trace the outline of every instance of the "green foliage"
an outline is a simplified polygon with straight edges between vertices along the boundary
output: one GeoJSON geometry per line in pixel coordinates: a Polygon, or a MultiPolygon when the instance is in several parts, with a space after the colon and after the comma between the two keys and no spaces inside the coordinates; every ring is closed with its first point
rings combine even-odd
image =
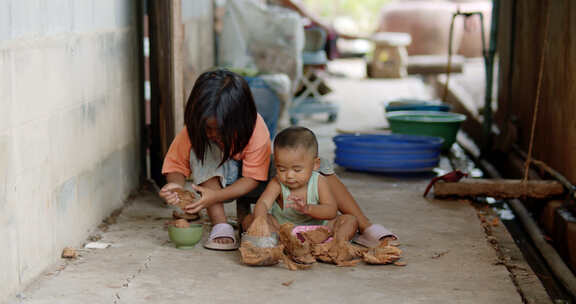
{"type": "Polygon", "coordinates": [[[374,31],[378,25],[380,13],[383,7],[392,0],[303,0],[304,5],[324,19],[330,22],[339,17],[347,17],[353,20],[358,26],[360,33],[370,33],[374,31]]]}

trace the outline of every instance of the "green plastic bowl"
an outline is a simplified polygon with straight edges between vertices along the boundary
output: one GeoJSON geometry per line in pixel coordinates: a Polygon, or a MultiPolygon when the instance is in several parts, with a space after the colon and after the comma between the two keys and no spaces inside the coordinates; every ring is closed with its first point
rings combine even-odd
{"type": "Polygon", "coordinates": [[[168,231],[170,240],[174,243],[176,248],[183,249],[190,249],[194,247],[200,240],[202,238],[203,228],[202,224],[191,223],[189,228],[179,228],[171,226],[168,227],[168,231]]]}
{"type": "Polygon", "coordinates": [[[393,133],[417,135],[422,135],[440,137],[444,138],[444,142],[442,146],[442,150],[448,150],[455,141],[461,122],[466,121],[466,116],[461,114],[449,112],[427,111],[396,111],[386,113],[386,117],[393,133]]]}

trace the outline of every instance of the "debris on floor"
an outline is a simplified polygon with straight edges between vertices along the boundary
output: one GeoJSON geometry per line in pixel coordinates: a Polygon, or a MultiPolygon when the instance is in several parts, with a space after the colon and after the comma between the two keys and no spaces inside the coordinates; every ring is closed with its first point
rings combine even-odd
{"type": "Polygon", "coordinates": [[[65,247],[62,252],[61,257],[65,259],[72,259],[77,257],[77,253],[75,249],[70,247],[65,247]]]}

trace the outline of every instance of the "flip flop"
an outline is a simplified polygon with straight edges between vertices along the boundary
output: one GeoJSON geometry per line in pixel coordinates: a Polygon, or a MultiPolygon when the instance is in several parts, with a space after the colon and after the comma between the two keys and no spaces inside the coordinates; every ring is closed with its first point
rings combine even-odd
{"type": "Polygon", "coordinates": [[[225,251],[234,250],[238,249],[237,242],[234,231],[234,229],[230,224],[226,223],[221,223],[213,226],[207,241],[205,242],[203,246],[208,249],[225,251]],[[221,243],[215,242],[215,238],[229,238],[234,241],[231,243],[221,243]]]}
{"type": "Polygon", "coordinates": [[[354,243],[367,247],[371,248],[379,246],[381,239],[385,237],[390,236],[397,240],[397,236],[383,226],[379,224],[373,224],[365,229],[363,233],[356,236],[353,240],[354,243]]]}

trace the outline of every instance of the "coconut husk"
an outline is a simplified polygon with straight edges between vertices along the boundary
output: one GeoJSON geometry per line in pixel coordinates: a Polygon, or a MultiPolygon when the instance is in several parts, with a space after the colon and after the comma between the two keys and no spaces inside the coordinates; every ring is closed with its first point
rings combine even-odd
{"type": "Polygon", "coordinates": [[[314,230],[302,232],[300,234],[304,239],[309,241],[311,245],[312,244],[320,244],[324,242],[333,236],[332,232],[326,228],[324,227],[320,227],[314,230]]]}
{"type": "Polygon", "coordinates": [[[394,246],[385,245],[375,248],[371,248],[363,254],[363,259],[367,264],[382,265],[387,264],[396,263],[401,257],[402,250],[394,246]]]}
{"type": "Polygon", "coordinates": [[[265,216],[257,216],[259,217],[255,217],[252,223],[248,229],[246,233],[248,235],[258,237],[267,237],[271,236],[271,233],[270,228],[267,221],[267,217],[265,216]]]}
{"type": "Polygon", "coordinates": [[[170,224],[175,227],[178,228],[188,228],[190,227],[190,223],[187,220],[183,219],[178,219],[176,220],[172,220],[170,224]]]}
{"type": "Polygon", "coordinates": [[[275,247],[267,248],[262,248],[256,247],[250,242],[242,242],[239,250],[241,254],[241,260],[245,265],[256,266],[269,266],[277,264],[280,260],[284,260],[284,256],[283,251],[284,247],[281,245],[275,247]]]}
{"type": "Polygon", "coordinates": [[[327,243],[317,244],[312,246],[312,255],[317,259],[323,262],[335,264],[338,266],[354,266],[360,262],[366,249],[351,244],[347,241],[341,241],[335,240],[327,243]]]}
{"type": "Polygon", "coordinates": [[[187,190],[179,188],[175,188],[170,190],[178,194],[179,202],[175,205],[177,206],[184,211],[186,206],[196,201],[196,200],[200,198],[196,196],[196,194],[187,190]]]}
{"type": "MultiPolygon", "coordinates": [[[[257,242],[253,243],[250,241],[243,240],[241,243],[240,249],[242,263],[252,266],[269,266],[277,264],[280,260],[284,260],[284,246],[280,244],[274,247],[259,247],[257,242]]],[[[252,239],[257,238],[270,238],[272,234],[269,227],[266,216],[254,217],[254,220],[246,232],[246,235],[252,239]]]]}
{"type": "Polygon", "coordinates": [[[280,226],[279,238],[280,242],[284,245],[286,254],[291,258],[294,262],[302,264],[310,264],[315,263],[316,259],[312,256],[311,251],[311,246],[310,242],[306,239],[303,243],[296,237],[292,233],[294,225],[290,223],[286,223],[280,226]]]}
{"type": "Polygon", "coordinates": [[[172,218],[175,220],[182,219],[189,221],[194,221],[200,218],[200,215],[196,213],[197,214],[191,214],[183,212],[179,212],[175,210],[174,210],[172,214],[172,218]]]}
{"type": "Polygon", "coordinates": [[[285,254],[283,254],[283,261],[286,266],[288,269],[293,271],[296,270],[302,270],[309,269],[311,268],[313,264],[302,264],[294,262],[290,257],[285,254]]]}

